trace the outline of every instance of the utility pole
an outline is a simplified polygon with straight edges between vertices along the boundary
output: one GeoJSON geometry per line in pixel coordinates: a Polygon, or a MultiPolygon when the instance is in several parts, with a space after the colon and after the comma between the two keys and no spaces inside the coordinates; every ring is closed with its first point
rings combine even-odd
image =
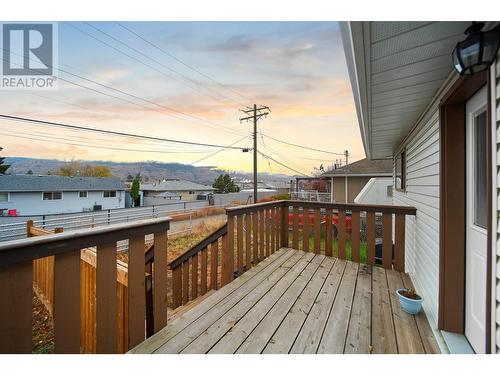
{"type": "Polygon", "coordinates": [[[263,116],[267,117],[267,116],[271,111],[269,107],[265,106],[258,106],[254,103],[253,108],[249,107],[245,110],[240,110],[248,116],[240,118],[240,123],[243,121],[249,122],[247,121],[253,120],[253,178],[254,184],[253,188],[254,192],[253,194],[254,198],[254,203],[256,203],[258,199],[257,196],[257,181],[258,183],[257,174],[257,123],[259,119],[263,116]]]}
{"type": "Polygon", "coordinates": [[[348,150],[345,150],[344,154],[345,156],[345,164],[347,167],[348,163],[349,154],[348,150]]]}

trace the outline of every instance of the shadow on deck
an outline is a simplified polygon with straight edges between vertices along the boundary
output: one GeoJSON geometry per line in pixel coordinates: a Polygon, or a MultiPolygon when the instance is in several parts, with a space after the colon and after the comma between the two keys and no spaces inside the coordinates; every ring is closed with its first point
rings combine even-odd
{"type": "Polygon", "coordinates": [[[302,251],[282,248],[265,260],[227,285],[202,300],[191,309],[181,312],[162,330],[133,349],[130,353],[439,353],[439,349],[423,310],[418,316],[411,316],[400,309],[395,290],[400,287],[412,287],[408,274],[302,251]]]}

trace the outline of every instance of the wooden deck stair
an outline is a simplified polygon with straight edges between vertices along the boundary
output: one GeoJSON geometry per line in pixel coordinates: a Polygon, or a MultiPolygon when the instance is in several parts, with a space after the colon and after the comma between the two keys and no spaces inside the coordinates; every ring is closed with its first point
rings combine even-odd
{"type": "Polygon", "coordinates": [[[407,274],[374,266],[360,264],[345,260],[286,248],[282,248],[257,265],[217,291],[202,300],[189,310],[179,313],[167,326],[150,338],[133,349],[130,353],[439,353],[439,349],[423,311],[414,317],[400,310],[395,291],[399,287],[412,285],[407,274]]]}

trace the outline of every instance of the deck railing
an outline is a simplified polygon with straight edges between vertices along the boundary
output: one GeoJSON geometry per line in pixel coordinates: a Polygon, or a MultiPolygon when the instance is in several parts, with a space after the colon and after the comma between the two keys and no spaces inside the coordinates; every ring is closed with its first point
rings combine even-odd
{"type": "Polygon", "coordinates": [[[405,257],[405,220],[407,215],[416,215],[415,207],[371,205],[294,201],[276,201],[252,205],[229,208],[226,210],[228,218],[227,259],[222,271],[225,278],[230,281],[261,261],[281,247],[289,247],[299,250],[310,251],[372,265],[379,263],[383,268],[404,271],[405,257]]]}
{"type": "Polygon", "coordinates": [[[227,258],[226,246],[227,236],[227,224],[223,225],[190,249],[171,262],[168,267],[172,270],[172,303],[174,308],[184,305],[200,296],[204,295],[210,290],[216,290],[227,283],[222,277],[220,264],[223,259],[227,258]]]}
{"type": "Polygon", "coordinates": [[[154,319],[152,330],[156,332],[165,326],[167,321],[167,231],[169,227],[170,217],[111,225],[107,227],[54,234],[7,242],[0,245],[0,300],[5,302],[5,306],[0,310],[0,353],[32,353],[32,308],[33,260],[54,256],[53,316],[56,353],[80,353],[80,269],[81,249],[95,247],[97,256],[95,309],[96,353],[115,353],[117,349],[116,341],[117,333],[117,275],[116,242],[129,239],[128,284],[128,335],[129,347],[133,347],[145,339],[146,303],[148,302],[145,269],[146,257],[145,250],[145,235],[154,234],[154,246],[150,258],[154,258],[154,266],[150,267],[153,276],[152,281],[154,293],[151,293],[151,302],[154,319]]]}

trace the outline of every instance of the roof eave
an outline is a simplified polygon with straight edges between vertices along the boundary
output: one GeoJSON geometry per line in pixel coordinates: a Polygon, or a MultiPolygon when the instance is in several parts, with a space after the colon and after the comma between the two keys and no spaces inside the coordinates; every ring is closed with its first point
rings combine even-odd
{"type": "Polygon", "coordinates": [[[361,136],[365,153],[368,158],[372,158],[372,151],[369,137],[368,102],[369,97],[367,80],[369,76],[367,69],[370,65],[365,63],[367,58],[364,47],[364,41],[366,37],[363,32],[363,22],[349,22],[345,21],[339,23],[344,52],[356,109],[361,136]]]}

